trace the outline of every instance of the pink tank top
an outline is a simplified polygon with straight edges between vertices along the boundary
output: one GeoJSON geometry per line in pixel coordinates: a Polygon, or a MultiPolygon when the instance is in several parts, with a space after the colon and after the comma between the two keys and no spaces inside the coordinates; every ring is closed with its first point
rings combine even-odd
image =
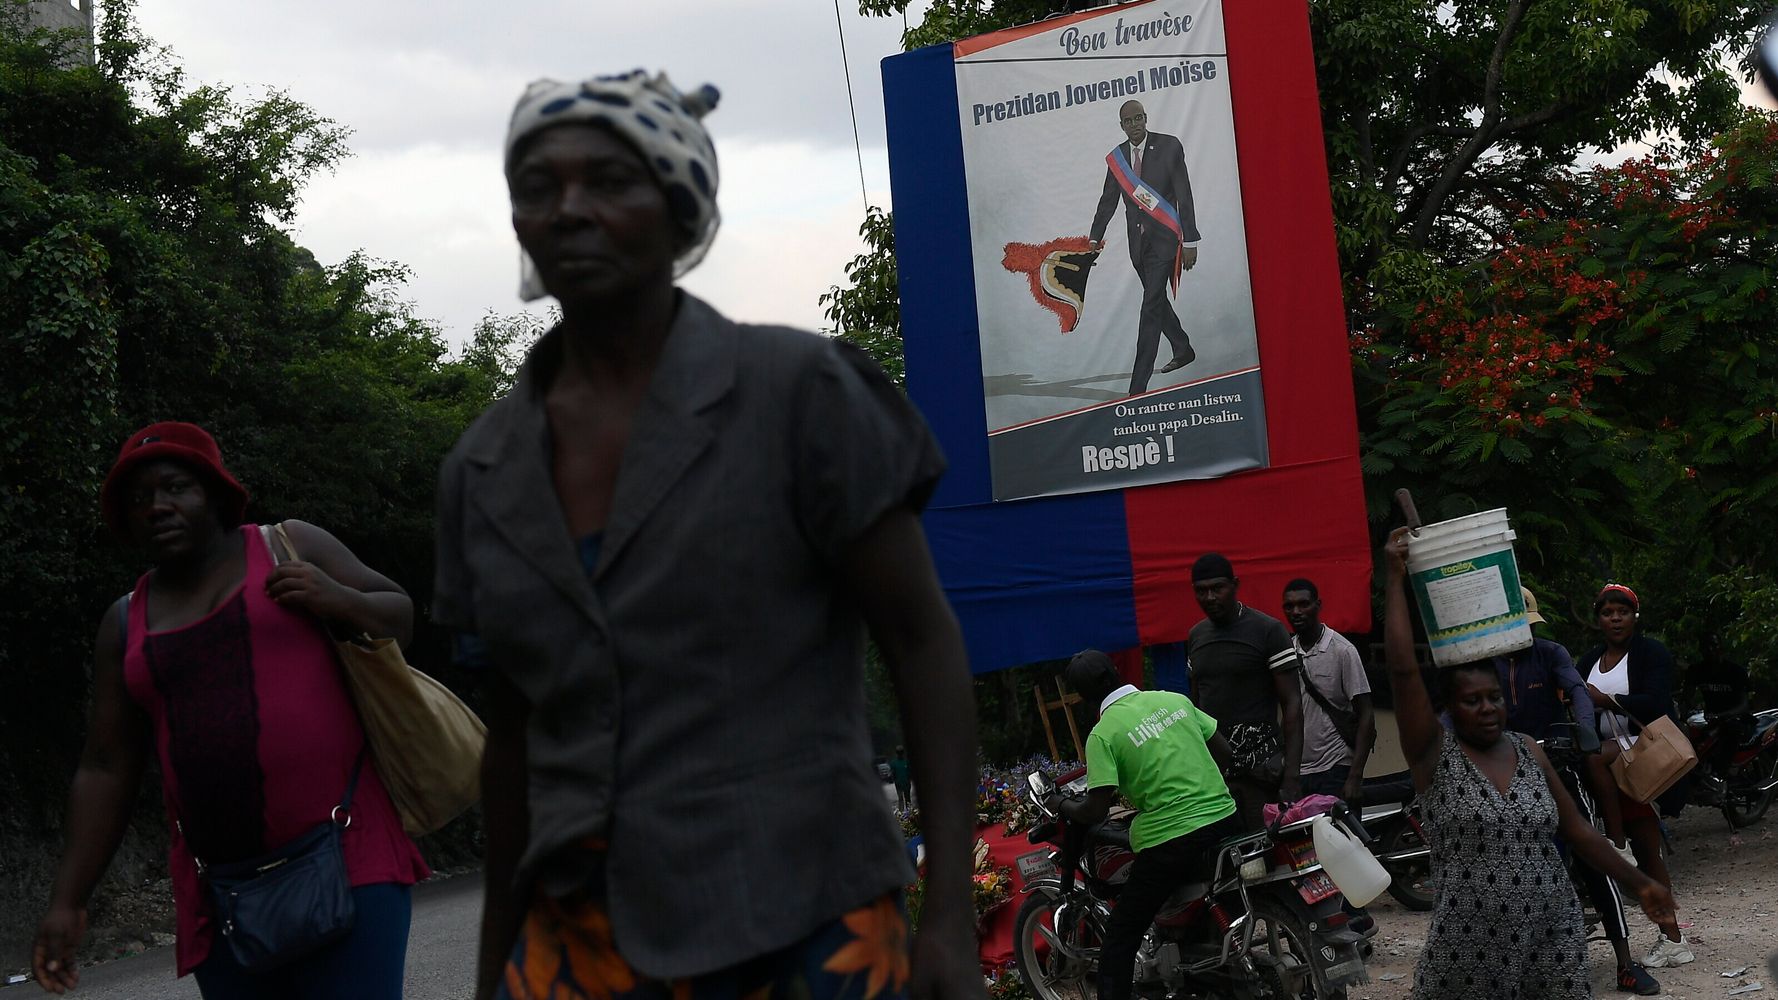
{"type": "MultiPolygon", "coordinates": [[[[264,580],[276,565],[256,525],[243,525],[246,569],[242,585],[207,616],[182,628],[150,633],[145,625],[150,575],[140,577],[129,605],[123,676],[130,695],[151,717],[170,829],[169,869],[175,897],[178,975],[188,974],[208,957],[216,933],[193,855],[213,864],[251,857],[284,844],[326,818],[341,799],[365,738],[330,639],[311,616],[279,606],[265,594],[264,580]]],[[[373,763],[366,757],[342,845],[351,884],[413,883],[431,874],[416,846],[404,832],[373,763]]]]}

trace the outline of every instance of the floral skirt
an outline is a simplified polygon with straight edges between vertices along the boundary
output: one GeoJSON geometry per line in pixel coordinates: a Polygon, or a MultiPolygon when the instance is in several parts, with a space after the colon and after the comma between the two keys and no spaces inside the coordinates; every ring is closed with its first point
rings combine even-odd
{"type": "Polygon", "coordinates": [[[909,932],[900,893],[892,893],[834,920],[793,945],[728,968],[689,979],[666,981],[645,978],[631,968],[614,944],[610,920],[602,902],[586,893],[560,900],[541,895],[530,909],[506,969],[497,1000],[765,1000],[782,997],[797,1000],[900,1000],[909,972],[909,932]]]}

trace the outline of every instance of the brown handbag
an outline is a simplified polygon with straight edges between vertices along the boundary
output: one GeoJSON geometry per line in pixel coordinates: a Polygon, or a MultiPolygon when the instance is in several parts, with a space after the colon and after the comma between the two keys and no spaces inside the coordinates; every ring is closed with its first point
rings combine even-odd
{"type": "MultiPolygon", "coordinates": [[[[1697,763],[1697,754],[1689,740],[1669,716],[1662,715],[1642,728],[1633,743],[1623,749],[1610,763],[1610,769],[1619,788],[1631,799],[1646,804],[1653,801],[1684,777],[1697,763]]],[[[1616,720],[1616,713],[1607,711],[1613,727],[1620,729],[1619,740],[1621,746],[1625,739],[1616,720]]]]}
{"type": "MultiPolygon", "coordinates": [[[[486,732],[482,720],[445,686],[407,663],[398,644],[391,638],[374,639],[362,634],[347,640],[333,639],[378,772],[408,834],[417,836],[437,830],[480,799],[479,773],[486,732]]],[[[300,559],[282,523],[262,530],[276,562],[300,559]],[[276,537],[288,558],[280,558],[271,538],[276,537]]]]}

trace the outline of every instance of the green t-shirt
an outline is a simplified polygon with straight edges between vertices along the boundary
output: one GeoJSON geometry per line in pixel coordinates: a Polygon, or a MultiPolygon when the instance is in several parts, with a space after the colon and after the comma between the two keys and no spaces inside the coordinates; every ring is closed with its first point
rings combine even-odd
{"type": "Polygon", "coordinates": [[[1233,814],[1236,806],[1206,743],[1216,730],[1217,721],[1201,711],[1186,696],[1166,691],[1137,691],[1120,698],[1106,709],[1087,739],[1088,789],[1116,785],[1140,812],[1131,829],[1131,844],[1137,852],[1185,835],[1233,814]]]}

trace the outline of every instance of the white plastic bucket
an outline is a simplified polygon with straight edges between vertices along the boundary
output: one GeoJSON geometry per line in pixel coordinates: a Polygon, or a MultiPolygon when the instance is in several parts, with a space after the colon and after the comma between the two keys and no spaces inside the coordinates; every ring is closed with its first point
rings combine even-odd
{"type": "Polygon", "coordinates": [[[1490,658],[1530,647],[1534,639],[1526,615],[1512,542],[1514,538],[1504,507],[1425,526],[1409,540],[1408,570],[1410,583],[1424,621],[1434,662],[1443,666],[1490,658]]]}
{"type": "Polygon", "coordinates": [[[1359,907],[1366,906],[1385,890],[1391,882],[1391,876],[1370,851],[1343,828],[1334,824],[1325,814],[1315,818],[1311,829],[1318,861],[1351,905],[1359,907]]]}

